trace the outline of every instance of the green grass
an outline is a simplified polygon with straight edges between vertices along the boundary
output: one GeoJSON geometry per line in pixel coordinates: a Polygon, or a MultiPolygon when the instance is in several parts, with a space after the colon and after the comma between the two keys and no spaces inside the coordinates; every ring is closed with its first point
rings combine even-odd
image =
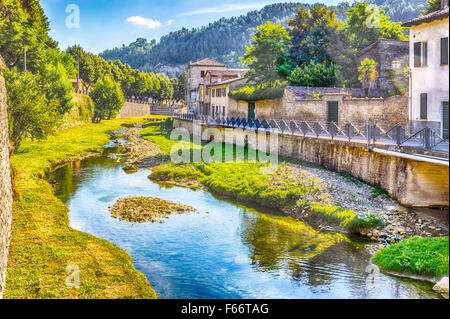
{"type": "Polygon", "coordinates": [[[13,155],[11,161],[17,171],[15,184],[18,196],[14,201],[12,230],[9,254],[5,298],[158,298],[147,281],[144,275],[136,270],[129,255],[123,250],[109,242],[70,228],[67,207],[54,195],[52,186],[43,178],[55,164],[80,157],[80,155],[100,151],[102,147],[110,138],[108,131],[115,130],[126,124],[142,121],[142,118],[103,121],[99,124],[90,124],[62,131],[44,141],[24,141],[18,152],[13,155]],[[76,263],[80,270],[80,289],[66,289],[66,266],[76,263]]]}
{"type": "Polygon", "coordinates": [[[449,237],[429,238],[425,238],[415,237],[406,239],[395,244],[382,249],[374,255],[373,262],[377,264],[381,269],[415,275],[432,276],[430,277],[438,278],[449,273],[449,237]]]}

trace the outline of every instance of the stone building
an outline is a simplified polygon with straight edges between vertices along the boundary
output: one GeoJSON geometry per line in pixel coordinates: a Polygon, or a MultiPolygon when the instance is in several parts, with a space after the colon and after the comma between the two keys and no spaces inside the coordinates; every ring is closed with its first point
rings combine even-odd
{"type": "MultiPolygon", "coordinates": [[[[8,248],[9,244],[12,214],[12,197],[9,156],[9,143],[8,126],[6,90],[3,77],[0,74],[0,298],[2,298],[5,285],[8,254],[8,248]]],[[[0,56],[0,71],[4,66],[4,62],[0,56]]]]}
{"type": "Polygon", "coordinates": [[[407,92],[408,88],[408,78],[403,69],[409,65],[409,45],[408,41],[403,41],[388,39],[381,39],[361,50],[358,54],[359,62],[367,58],[372,59],[378,63],[377,70],[379,77],[375,80],[373,82],[372,88],[390,91],[397,93],[402,92],[407,92]]]}
{"type": "Polygon", "coordinates": [[[390,97],[383,91],[373,89],[372,94],[379,96],[367,98],[363,89],[355,88],[315,88],[286,86],[282,97],[270,100],[242,101],[228,98],[226,110],[227,117],[242,117],[250,119],[276,119],[308,121],[334,122],[340,125],[349,123],[358,124],[365,123],[366,118],[384,127],[394,126],[398,124],[406,126],[408,118],[408,96],[400,96],[390,97]]]}
{"type": "Polygon", "coordinates": [[[229,69],[223,64],[206,57],[205,59],[189,64],[188,69],[188,85],[189,89],[188,104],[189,108],[193,110],[198,114],[207,114],[211,107],[211,97],[209,89],[209,85],[219,83],[227,82],[231,80],[242,78],[244,73],[248,70],[244,69],[229,69]]]}
{"type": "Polygon", "coordinates": [[[411,131],[415,132],[425,127],[428,127],[448,139],[449,135],[449,57],[448,49],[449,45],[449,11],[448,0],[442,0],[440,9],[432,13],[417,18],[404,23],[404,26],[410,27],[410,67],[411,71],[410,78],[410,97],[409,118],[411,131]]]}

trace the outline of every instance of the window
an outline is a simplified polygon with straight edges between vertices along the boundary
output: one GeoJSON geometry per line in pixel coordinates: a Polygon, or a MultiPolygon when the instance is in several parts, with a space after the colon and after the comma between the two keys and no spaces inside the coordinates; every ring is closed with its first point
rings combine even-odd
{"type": "Polygon", "coordinates": [[[427,42],[422,42],[422,66],[427,66],[428,64],[428,47],[427,42]]]}
{"type": "Polygon", "coordinates": [[[421,65],[421,43],[419,42],[415,42],[414,45],[414,67],[420,67],[421,65]]]}
{"type": "Polygon", "coordinates": [[[201,77],[203,78],[205,75],[205,71],[201,71],[201,77]]]}
{"type": "Polygon", "coordinates": [[[206,95],[209,95],[210,94],[210,90],[208,86],[206,89],[206,95]]]}
{"type": "Polygon", "coordinates": [[[427,115],[427,93],[421,93],[420,98],[420,119],[423,120],[427,120],[428,116],[427,115]]]}
{"type": "Polygon", "coordinates": [[[223,88],[222,91],[222,96],[225,97],[226,95],[226,88],[223,88]]]}
{"type": "Polygon", "coordinates": [[[448,37],[444,37],[446,38],[441,38],[441,65],[448,65],[448,53],[449,55],[448,48],[449,44],[448,39],[448,37]]]}
{"type": "Polygon", "coordinates": [[[414,66],[416,67],[427,66],[428,64],[428,47],[427,42],[415,42],[414,45],[414,66]]]}
{"type": "Polygon", "coordinates": [[[221,113],[225,115],[226,111],[226,109],[224,105],[223,108],[223,113],[221,113]]]}
{"type": "Polygon", "coordinates": [[[215,97],[215,89],[212,89],[212,97],[215,97]]]}
{"type": "Polygon", "coordinates": [[[221,89],[217,89],[217,97],[221,97],[221,89]]]}

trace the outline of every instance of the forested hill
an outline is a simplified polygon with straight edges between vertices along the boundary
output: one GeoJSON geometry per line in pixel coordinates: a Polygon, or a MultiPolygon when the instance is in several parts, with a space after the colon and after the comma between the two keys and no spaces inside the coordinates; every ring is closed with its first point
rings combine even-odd
{"type": "MultiPolygon", "coordinates": [[[[209,57],[224,63],[231,67],[240,67],[239,58],[245,53],[245,45],[249,44],[256,27],[269,20],[276,23],[284,23],[296,14],[296,9],[302,3],[279,3],[266,6],[260,10],[253,11],[238,17],[224,18],[201,28],[189,30],[185,28],[162,37],[158,44],[153,39],[150,43],[145,39],[139,39],[129,45],[104,51],[100,56],[110,60],[118,59],[141,71],[164,72],[170,75],[174,75],[180,71],[182,66],[205,57],[209,57]]],[[[367,2],[379,5],[395,21],[404,21],[419,16],[421,10],[425,10],[426,0],[368,0],[367,2]]],[[[348,3],[342,3],[334,7],[338,19],[346,20],[345,12],[351,7],[348,3]]],[[[311,4],[304,4],[307,9],[311,4]]]]}

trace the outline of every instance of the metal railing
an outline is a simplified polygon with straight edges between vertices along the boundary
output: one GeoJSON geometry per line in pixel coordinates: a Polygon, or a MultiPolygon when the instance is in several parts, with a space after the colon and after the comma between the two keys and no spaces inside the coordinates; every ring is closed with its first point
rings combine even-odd
{"type": "Polygon", "coordinates": [[[213,117],[205,115],[200,115],[184,113],[174,113],[173,118],[192,121],[196,120],[205,125],[211,125],[234,128],[253,129],[258,131],[275,132],[288,135],[318,138],[336,140],[344,140],[350,142],[359,142],[367,143],[367,148],[392,146],[402,148],[408,148],[424,150],[449,156],[449,140],[444,138],[430,128],[425,128],[411,134],[402,125],[395,125],[395,126],[369,122],[365,123],[350,123],[340,124],[333,122],[301,120],[267,119],[251,119],[235,117],[228,117],[221,115],[213,117]]]}

